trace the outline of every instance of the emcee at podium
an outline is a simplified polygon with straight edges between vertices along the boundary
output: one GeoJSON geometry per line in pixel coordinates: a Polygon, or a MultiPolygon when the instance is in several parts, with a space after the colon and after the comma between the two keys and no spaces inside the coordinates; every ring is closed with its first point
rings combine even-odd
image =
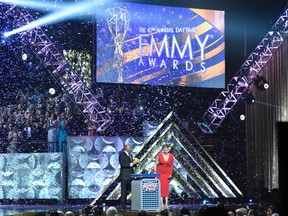
{"type": "Polygon", "coordinates": [[[174,165],[174,158],[173,154],[169,153],[169,145],[165,143],[162,147],[163,152],[158,153],[155,163],[154,168],[154,173],[160,174],[160,177],[158,178],[160,182],[161,194],[161,208],[163,209],[168,209],[169,186],[170,181],[172,177],[174,165]],[[165,198],[165,208],[164,207],[164,203],[163,201],[165,198]]]}
{"type": "Polygon", "coordinates": [[[131,155],[132,147],[130,144],[125,144],[123,149],[119,154],[120,173],[121,191],[120,205],[123,210],[126,209],[127,197],[128,194],[131,190],[131,174],[135,173],[134,172],[134,167],[141,161],[137,158],[133,158],[132,153],[131,155]]]}

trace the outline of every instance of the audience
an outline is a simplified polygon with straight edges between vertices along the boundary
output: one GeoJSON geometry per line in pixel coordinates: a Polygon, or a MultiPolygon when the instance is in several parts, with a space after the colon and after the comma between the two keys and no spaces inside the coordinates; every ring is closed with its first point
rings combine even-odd
{"type": "Polygon", "coordinates": [[[228,216],[228,215],[227,211],[223,208],[215,206],[216,207],[211,207],[206,210],[203,214],[203,216],[228,216]]]}
{"type": "MultiPolygon", "coordinates": [[[[65,129],[70,133],[72,133],[71,129],[71,120],[75,120],[74,116],[75,105],[70,102],[66,93],[60,93],[55,97],[39,93],[39,92],[35,90],[40,95],[36,96],[33,92],[31,94],[25,93],[20,89],[16,97],[18,102],[17,104],[11,104],[4,106],[0,106],[0,141],[1,147],[0,152],[4,153],[41,152],[51,152],[60,151],[63,149],[56,146],[61,146],[65,137],[61,131],[61,136],[59,136],[57,126],[58,128],[63,118],[65,118],[65,129]],[[62,138],[57,140],[57,137],[62,138]]],[[[80,126],[79,124],[78,127],[74,127],[73,130],[77,130],[80,126]]]]}
{"type": "Polygon", "coordinates": [[[75,216],[73,212],[71,211],[66,211],[64,215],[65,216],[75,216]]]}
{"type": "Polygon", "coordinates": [[[236,209],[236,216],[247,216],[247,209],[243,207],[236,209]]]}
{"type": "Polygon", "coordinates": [[[104,216],[105,214],[105,212],[104,212],[102,207],[98,206],[95,206],[91,209],[90,213],[94,216],[104,216]]]}
{"type": "MultiPolygon", "coordinates": [[[[147,212],[144,210],[139,210],[136,214],[136,216],[147,216],[147,212]]],[[[107,214],[107,216],[108,216],[108,215],[107,214]]]]}
{"type": "Polygon", "coordinates": [[[108,209],[106,211],[106,216],[115,216],[118,212],[118,210],[113,206],[112,206],[108,207],[108,209]]]}
{"type": "MultiPolygon", "coordinates": [[[[18,153],[27,152],[52,152],[65,150],[65,144],[67,135],[88,135],[89,123],[85,122],[85,118],[75,104],[71,100],[69,96],[64,92],[60,92],[55,96],[48,94],[43,94],[37,89],[20,90],[15,98],[15,102],[4,106],[0,103],[0,141],[1,147],[0,152],[18,153]]],[[[134,100],[137,101],[132,97],[125,98],[131,93],[124,93],[120,95],[119,92],[115,92],[111,89],[107,88],[105,97],[97,97],[103,108],[114,118],[112,129],[116,135],[124,132],[122,127],[124,123],[132,126],[136,121],[133,116],[134,100]],[[104,100],[110,100],[110,104],[104,100]]]]}
{"type": "Polygon", "coordinates": [[[181,207],[183,208],[180,208],[179,212],[179,216],[184,216],[185,215],[186,216],[190,216],[191,214],[189,209],[185,207],[181,207]]]}
{"type": "Polygon", "coordinates": [[[228,211],[228,215],[231,216],[235,216],[235,213],[232,211],[228,211]]]}
{"type": "Polygon", "coordinates": [[[90,216],[91,211],[93,207],[94,206],[89,205],[88,206],[84,206],[82,209],[81,214],[81,216],[90,216]]]}

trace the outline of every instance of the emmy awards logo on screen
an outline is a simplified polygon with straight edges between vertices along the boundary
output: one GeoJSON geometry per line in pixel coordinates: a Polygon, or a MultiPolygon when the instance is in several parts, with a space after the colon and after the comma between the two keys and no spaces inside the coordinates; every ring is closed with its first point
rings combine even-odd
{"type": "Polygon", "coordinates": [[[129,26],[130,20],[130,16],[128,10],[124,7],[119,6],[121,5],[115,4],[110,8],[105,11],[105,16],[108,26],[110,32],[114,40],[115,48],[114,55],[115,63],[118,75],[118,83],[122,83],[123,81],[123,67],[124,59],[123,46],[125,39],[126,34],[129,26]]]}

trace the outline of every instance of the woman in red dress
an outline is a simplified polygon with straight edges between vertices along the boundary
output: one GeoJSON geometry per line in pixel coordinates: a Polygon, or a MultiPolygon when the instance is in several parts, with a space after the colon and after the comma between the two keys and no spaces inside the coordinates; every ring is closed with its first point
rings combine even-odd
{"type": "Polygon", "coordinates": [[[163,200],[165,199],[165,209],[168,209],[169,186],[170,181],[172,177],[173,170],[174,158],[173,154],[169,153],[169,145],[165,144],[162,147],[163,151],[157,155],[156,160],[154,167],[154,173],[156,173],[160,174],[160,177],[158,178],[160,182],[161,194],[161,208],[164,209],[164,204],[163,200]]]}

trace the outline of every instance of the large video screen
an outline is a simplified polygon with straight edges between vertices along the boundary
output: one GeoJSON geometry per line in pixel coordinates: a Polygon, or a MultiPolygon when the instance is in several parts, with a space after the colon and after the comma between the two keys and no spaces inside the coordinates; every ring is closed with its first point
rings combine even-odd
{"type": "Polygon", "coordinates": [[[117,83],[138,84],[179,86],[196,87],[219,88],[225,88],[225,48],[224,25],[224,11],[162,6],[144,4],[128,3],[113,3],[104,5],[101,10],[97,10],[96,21],[96,81],[106,83],[117,83]]]}

